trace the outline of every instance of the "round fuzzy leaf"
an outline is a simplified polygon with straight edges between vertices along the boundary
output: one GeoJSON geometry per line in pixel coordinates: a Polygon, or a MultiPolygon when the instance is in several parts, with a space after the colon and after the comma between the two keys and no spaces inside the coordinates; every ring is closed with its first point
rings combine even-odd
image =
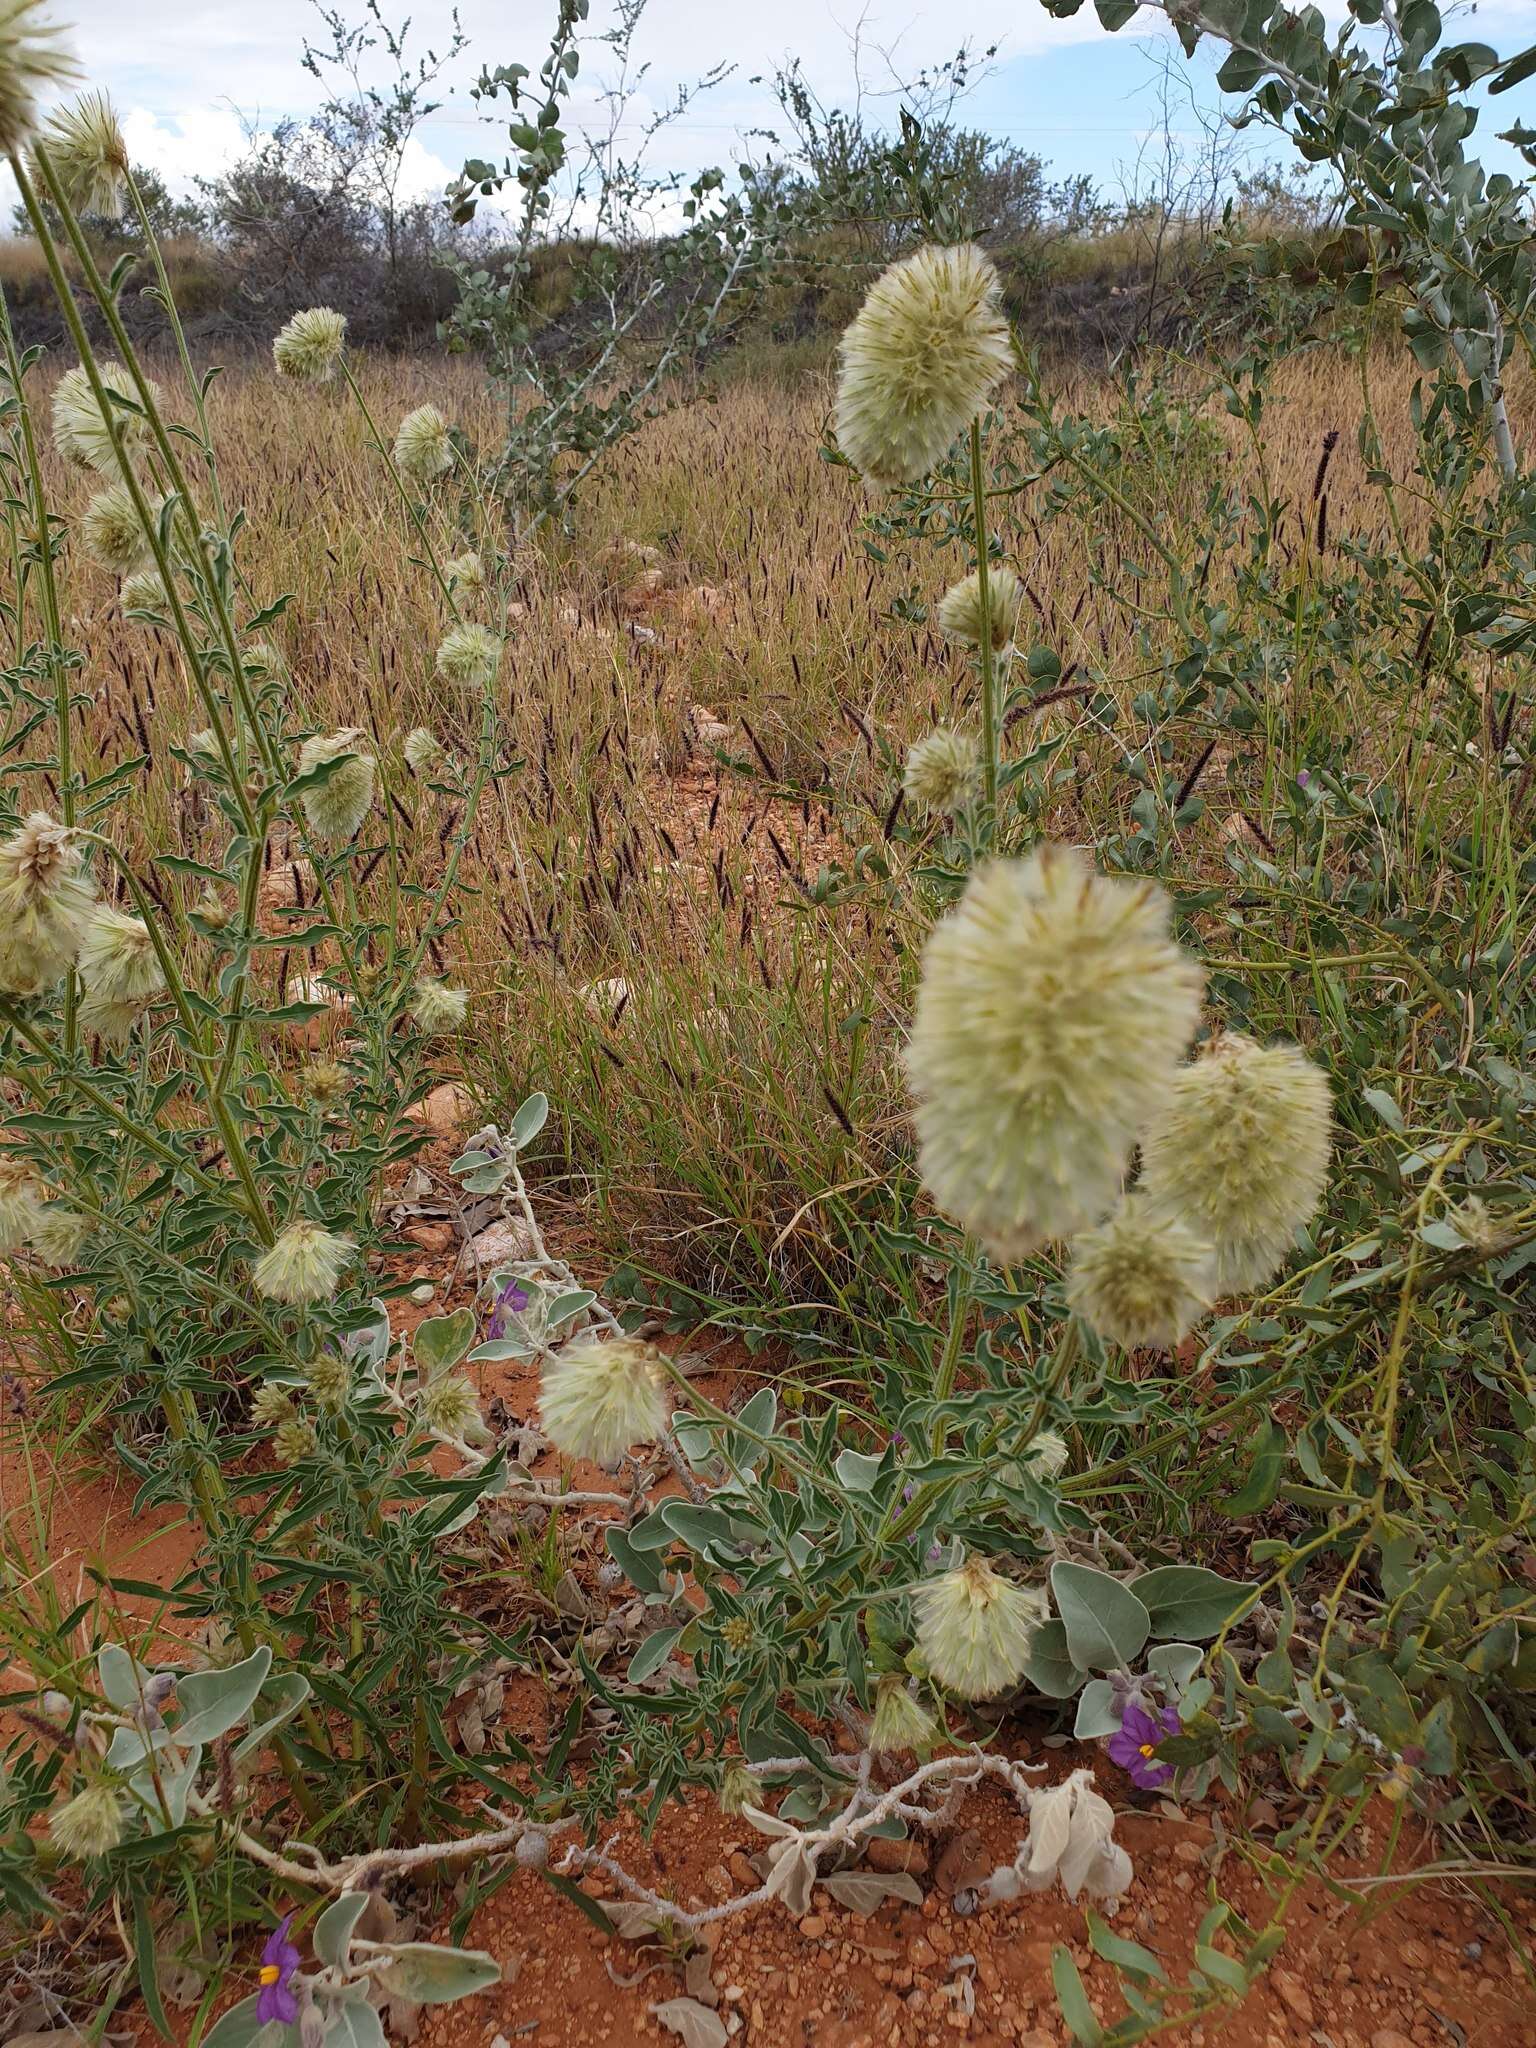
{"type": "Polygon", "coordinates": [[[1078,1741],[1100,1740],[1119,1731],[1123,1717],[1116,1704],[1114,1688],[1107,1679],[1092,1679],[1084,1686],[1079,1701],[1073,1732],[1078,1741]]]}
{"type": "Polygon", "coordinates": [[[1251,1582],[1233,1582],[1206,1568],[1193,1566],[1165,1566],[1146,1572],[1133,1582],[1133,1592],[1150,1617],[1151,1631],[1159,1637],[1201,1642],[1215,1635],[1229,1622],[1255,1588],[1251,1582]]]}
{"type": "Polygon", "coordinates": [[[1059,1562],[1051,1568],[1051,1587],[1073,1662],[1086,1669],[1109,1670],[1129,1667],[1138,1656],[1152,1628],[1148,1610],[1136,1594],[1108,1573],[1070,1562],[1059,1562]]]}
{"type": "Polygon", "coordinates": [[[371,1895],[366,1892],[345,1893],[324,1910],[315,1922],[310,1935],[315,1956],[322,1962],[337,1969],[345,1968],[355,1927],[369,1903],[371,1895]]]}
{"type": "Polygon", "coordinates": [[[412,1339],[413,1352],[419,1373],[426,1379],[433,1379],[460,1363],[473,1342],[476,1331],[476,1319],[472,1309],[464,1307],[450,1315],[427,1319],[419,1325],[412,1339]]]}
{"type": "Polygon", "coordinates": [[[1089,1674],[1075,1664],[1069,1651],[1065,1629],[1060,1621],[1051,1620],[1031,1630],[1023,1675],[1045,1696],[1058,1699],[1070,1697],[1084,1685],[1089,1674]]]}
{"type": "Polygon", "coordinates": [[[247,1715],[270,1671],[272,1650],[264,1644],[238,1665],[188,1673],[178,1678],[177,1695],[183,1715],[175,1730],[177,1742],[184,1744],[212,1742],[247,1715]]]}
{"type": "Polygon", "coordinates": [[[383,1986],[393,1995],[420,2004],[444,2003],[478,1993],[501,1981],[501,1967],[491,1954],[423,1943],[397,1945],[388,1967],[379,1973],[383,1986]]]}
{"type": "MultiPolygon", "coordinates": [[[[248,2048],[267,2033],[267,2026],[257,2018],[257,1996],[253,1994],[229,2009],[203,2038],[202,2048],[248,2048]]],[[[279,2038],[285,2048],[287,2041],[296,2035],[296,2029],[283,2028],[279,2038]]]]}

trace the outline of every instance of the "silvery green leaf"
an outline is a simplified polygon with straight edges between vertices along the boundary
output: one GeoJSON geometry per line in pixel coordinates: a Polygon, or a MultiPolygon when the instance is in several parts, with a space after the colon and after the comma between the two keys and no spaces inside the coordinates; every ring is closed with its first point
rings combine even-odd
{"type": "Polygon", "coordinates": [[[233,1757],[237,1762],[258,1750],[270,1736],[292,1716],[309,1696],[311,1689],[309,1680],[301,1673],[284,1673],[268,1680],[259,1696],[264,1712],[263,1718],[248,1731],[234,1748],[233,1757]]]}
{"type": "Polygon", "coordinates": [[[1073,1662],[1084,1668],[1106,1670],[1127,1667],[1137,1658],[1151,1630],[1150,1615],[1141,1600],[1108,1572],[1062,1560],[1051,1568],[1051,1587],[1073,1662]]]}
{"type": "Polygon", "coordinates": [[[379,1981],[393,1996],[405,1998],[417,2004],[444,2003],[475,1994],[501,1981],[501,1966],[489,1953],[423,1943],[407,1943],[395,1947],[389,1966],[379,1973],[379,1981]]]}
{"type": "Polygon", "coordinates": [[[346,1892],[322,1912],[313,1925],[311,1941],[315,1956],[323,1963],[339,1969],[345,1969],[355,1926],[371,1900],[367,1892],[346,1892]]]}
{"type": "Polygon", "coordinates": [[[325,2038],[326,2048],[388,2048],[379,2013],[361,1998],[350,1997],[337,2002],[327,2015],[325,2038]]]}
{"type": "Polygon", "coordinates": [[[1122,1715],[1116,1701],[1115,1689],[1107,1679],[1092,1679],[1084,1687],[1080,1696],[1073,1731],[1074,1737],[1081,1741],[1099,1740],[1117,1732],[1121,1725],[1122,1715]]]}
{"type": "Polygon", "coordinates": [[[450,1315],[426,1319],[418,1326],[412,1339],[413,1351],[419,1374],[426,1379],[432,1379],[449,1370],[463,1359],[474,1340],[476,1321],[473,1309],[464,1306],[450,1315]]]}
{"type": "Polygon", "coordinates": [[[882,1455],[869,1455],[850,1448],[842,1451],[835,1461],[834,1469],[840,1482],[851,1491],[866,1493],[871,1490],[882,1463],[882,1455]]]}
{"type": "Polygon", "coordinates": [[[1147,1651],[1145,1660],[1147,1669],[1166,1678],[1177,1694],[1181,1693],[1203,1662],[1204,1654],[1197,1645],[1176,1642],[1155,1645],[1147,1651]]]}
{"type": "Polygon", "coordinates": [[[270,2028],[257,2018],[258,1996],[254,1994],[229,2009],[203,2038],[202,2048],[251,2048],[259,2039],[263,2048],[288,2048],[297,2039],[297,2028],[270,2028]]]}
{"type": "Polygon", "coordinates": [[[552,1330],[591,1305],[597,1296],[590,1290],[578,1289],[560,1293],[548,1307],[546,1328],[552,1330]]]}
{"type": "Polygon", "coordinates": [[[822,1886],[841,1904],[862,1917],[867,1917],[893,1897],[918,1906],[923,1903],[924,1894],[914,1878],[908,1873],[883,1874],[859,1871],[835,1873],[820,1880],[822,1886]]]}
{"type": "Polygon", "coordinates": [[[549,1106],[547,1096],[536,1092],[524,1101],[515,1114],[508,1134],[511,1145],[517,1150],[525,1149],[541,1132],[548,1116],[549,1106]]]}
{"type": "Polygon", "coordinates": [[[1231,1621],[1241,1606],[1256,1589],[1252,1582],[1235,1582],[1203,1567],[1174,1565],[1155,1568],[1134,1580],[1131,1588],[1148,1614],[1152,1631],[1159,1636],[1200,1641],[1212,1637],[1231,1621]]]}
{"type": "Polygon", "coordinates": [[[642,1642],[632,1658],[626,1674],[627,1682],[636,1685],[659,1670],[684,1632],[682,1626],[655,1631],[642,1642]]]}
{"type": "Polygon", "coordinates": [[[679,2036],[686,2048],[724,2048],[729,2039],[726,2027],[717,2014],[701,2002],[687,1998],[676,1998],[650,2007],[650,2012],[668,2029],[679,2036]]]}
{"type": "MultiPolygon", "coordinates": [[[[777,1415],[777,1392],[771,1385],[758,1390],[741,1408],[738,1419],[741,1426],[759,1436],[771,1435],[775,1427],[777,1415]]],[[[758,1447],[752,1446],[755,1455],[758,1447]]]]}
{"type": "Polygon", "coordinates": [[[511,1170],[510,1162],[499,1161],[467,1170],[460,1178],[466,1191],[478,1195],[487,1195],[499,1192],[509,1177],[511,1170]]]}
{"type": "Polygon", "coordinates": [[[140,1703],[144,1686],[152,1674],[118,1645],[106,1642],[99,1650],[97,1659],[99,1683],[103,1694],[110,1704],[122,1711],[137,1707],[140,1703]]]}
{"type": "Polygon", "coordinates": [[[180,1828],[185,1822],[188,1799],[201,1764],[202,1745],[194,1745],[183,1757],[179,1764],[172,1765],[167,1759],[153,1773],[147,1764],[129,1779],[130,1788],[147,1812],[152,1828],[180,1828]]]}
{"type": "Polygon", "coordinates": [[[504,1362],[510,1360],[523,1360],[535,1357],[538,1347],[526,1341],[504,1338],[490,1340],[467,1353],[467,1362],[504,1362]]]}
{"type": "Polygon", "coordinates": [[[1067,1698],[1079,1690],[1088,1678],[1088,1673],[1075,1664],[1069,1650],[1065,1629],[1060,1621],[1050,1620],[1031,1630],[1024,1665],[1024,1675],[1039,1692],[1050,1698],[1067,1698]]]}
{"type": "Polygon", "coordinates": [[[178,1679],[177,1696],[183,1712],[175,1732],[178,1743],[203,1743],[215,1740],[248,1713],[269,1673],[273,1653],[264,1644],[238,1665],[189,1673],[178,1679]]]}
{"type": "Polygon", "coordinates": [[[164,1727],[155,1727],[147,1732],[136,1726],[118,1728],[114,1732],[106,1752],[105,1761],[109,1768],[119,1771],[131,1771],[146,1760],[151,1752],[165,1749],[170,1746],[171,1736],[164,1727]]]}

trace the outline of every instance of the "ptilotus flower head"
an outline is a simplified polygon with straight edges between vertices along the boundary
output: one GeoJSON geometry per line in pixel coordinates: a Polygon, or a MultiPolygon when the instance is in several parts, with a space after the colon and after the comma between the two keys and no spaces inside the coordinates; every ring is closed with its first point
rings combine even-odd
{"type": "MultiPolygon", "coordinates": [[[[103,417],[85,368],[78,365],[66,370],[55,389],[52,404],[53,439],[60,454],[72,464],[110,475],[118,474],[121,464],[113,433],[120,439],[124,455],[130,459],[147,445],[152,432],[130,373],[118,362],[98,364],[98,376],[108,396],[109,417],[103,417]],[[112,403],[113,394],[126,403],[112,403]]],[[[147,389],[158,408],[161,393],[154,380],[146,379],[147,389]]]]}
{"type": "Polygon", "coordinates": [[[436,656],[436,672],[447,682],[464,689],[483,689],[494,681],[500,670],[503,653],[503,641],[494,633],[479,624],[462,623],[451,628],[440,643],[436,656]]]}
{"type": "Polygon", "coordinates": [[[305,1378],[310,1394],[321,1408],[334,1412],[344,1405],[352,1385],[352,1364],[344,1352],[333,1348],[320,1353],[305,1369],[305,1378]]]}
{"type": "Polygon", "coordinates": [[[111,999],[85,994],[77,1013],[80,1029],[86,1036],[99,1038],[112,1048],[121,1049],[127,1045],[138,1022],[145,1013],[145,1007],[140,1001],[111,999]]]}
{"type": "Polygon", "coordinates": [[[582,1336],[569,1343],[544,1366],[540,1405],[543,1426],[559,1450],[571,1457],[612,1465],[634,1444],[655,1441],[667,1427],[670,1413],[666,1381],[654,1347],[633,1339],[582,1336]]]}
{"type": "Polygon", "coordinates": [[[728,1817],[738,1817],[749,1807],[758,1807],[763,1797],[763,1789],[755,1775],[742,1764],[734,1761],[727,1765],[722,1773],[716,1797],[721,1813],[728,1817]]]}
{"type": "Polygon", "coordinates": [[[165,978],[148,928],[139,917],[99,904],[85,924],[76,965],[88,995],[103,1003],[139,1003],[162,991],[165,978]]]}
{"type": "Polygon", "coordinates": [[[996,269],[973,244],[946,248],[929,246],[892,265],[875,283],[840,343],[841,369],[835,409],[835,429],[839,448],[864,475],[892,487],[925,477],[988,402],[1012,364],[1012,347],[996,269]]]}
{"type": "Polygon", "coordinates": [[[19,828],[0,842],[0,993],[33,997],[58,982],[72,965],[95,900],[94,886],[81,869],[81,855],[76,832],[40,811],[30,814],[19,828]]]}
{"type": "Polygon", "coordinates": [[[1165,1094],[1198,1020],[1202,974],[1170,937],[1167,898],[1152,882],[1095,875],[1072,850],[1047,845],[1024,859],[992,862],[973,873],[961,902],[941,920],[928,940],[906,1065],[916,1107],[922,1177],[936,1201],[1004,1261],[1019,1259],[1047,1239],[1070,1236],[1102,1218],[1117,1198],[1130,1148],[1165,1094]]]}
{"type": "MultiPolygon", "coordinates": [[[[942,635],[961,645],[978,648],[983,640],[980,577],[975,571],[949,588],[937,607],[937,621],[942,635]]],[[[1025,589],[1017,574],[1005,564],[995,564],[989,569],[989,599],[990,639],[994,651],[1001,651],[1013,643],[1025,589]]]]}
{"type": "Polygon", "coordinates": [[[421,405],[405,415],[400,422],[393,446],[394,461],[399,470],[414,481],[425,483],[452,467],[453,447],[448,423],[437,408],[430,403],[421,405]]]}
{"type": "Polygon", "coordinates": [[[404,760],[414,774],[427,774],[444,759],[444,750],[436,735],[427,728],[419,726],[406,735],[402,749],[404,760]]]}
{"type": "Polygon", "coordinates": [[[273,1456],[279,1465],[290,1466],[299,1462],[316,1448],[317,1438],[313,1424],[305,1417],[295,1415],[279,1422],[272,1432],[270,1440],[273,1456]]]}
{"type": "Polygon", "coordinates": [[[247,676],[259,682],[287,682],[292,679],[288,661],[282,649],[269,638],[258,638],[247,645],[242,652],[242,665],[247,676]]]}
{"type": "Polygon", "coordinates": [[[914,743],[907,754],[902,786],[907,801],[921,814],[951,815],[972,801],[980,783],[981,761],[976,741],[968,734],[946,727],[937,727],[914,743]]]}
{"type": "Polygon", "coordinates": [[[76,213],[116,219],[121,217],[130,165],[126,143],[110,100],[102,92],[88,92],[68,106],[53,110],[40,136],[50,162],[76,213]]]}
{"type": "Polygon", "coordinates": [[[304,1069],[302,1080],[305,1094],[321,1108],[329,1107],[341,1101],[351,1090],[353,1081],[346,1068],[336,1061],[314,1061],[304,1069]]]}
{"type": "Polygon", "coordinates": [[[468,992],[431,978],[423,978],[416,983],[411,1004],[411,1014],[419,1029],[428,1034],[446,1034],[458,1031],[466,1020],[469,1001],[468,992]]]}
{"type": "Polygon", "coordinates": [[[936,1682],[962,1698],[986,1699],[1016,1684],[1023,1673],[1033,1631],[1048,1616],[1044,1595],[1019,1586],[993,1569],[985,1560],[974,1556],[961,1565],[921,1584],[912,1595],[919,1651],[936,1682]]]}
{"type": "Polygon", "coordinates": [[[80,72],[62,39],[62,29],[48,17],[43,0],[0,0],[0,156],[21,152],[37,125],[36,97],[40,90],[70,84],[80,72]]]}
{"type": "Polygon", "coordinates": [[[35,1177],[28,1169],[9,1163],[0,1163],[0,1254],[14,1252],[26,1244],[31,1237],[42,1211],[43,1190],[35,1177]]]}
{"type": "Polygon", "coordinates": [[[297,760],[301,776],[333,760],[343,764],[323,782],[304,791],[301,799],[308,825],[318,840],[335,844],[353,838],[372,805],[375,783],[375,761],[360,728],[345,728],[328,735],[316,735],[303,743],[297,760]]]}
{"type": "Polygon", "coordinates": [[[1104,1341],[1130,1349],[1141,1347],[1173,1348],[1211,1308],[1215,1290],[1213,1245],[1179,1215],[1158,1205],[1139,1189],[1125,1198],[1104,1222],[1073,1241],[1073,1262],[1066,1278],[1065,1293],[1068,1304],[1104,1341]]]}
{"type": "Polygon", "coordinates": [[[1041,1430],[1035,1435],[1021,1462],[1033,1476],[1047,1480],[1058,1476],[1065,1468],[1069,1458],[1068,1446],[1059,1433],[1051,1430],[1041,1430]]]}
{"type": "Polygon", "coordinates": [[[298,381],[323,382],[332,377],[340,364],[345,340],[346,318],[332,309],[323,307],[304,310],[293,315],[273,339],[274,362],[281,375],[298,381]]]}
{"type": "Polygon", "coordinates": [[[332,1232],[310,1219],[302,1218],[290,1223],[254,1264],[251,1277],[258,1292],[266,1298],[296,1306],[328,1299],[335,1293],[341,1274],[352,1258],[355,1247],[352,1238],[332,1232]]]}
{"type": "Polygon", "coordinates": [[[419,1399],[420,1413],[428,1428],[470,1442],[489,1440],[489,1435],[482,1418],[477,1390],[467,1378],[460,1374],[449,1374],[424,1386],[419,1399]]]}
{"type": "Polygon", "coordinates": [[[124,1836],[123,1806],[118,1792],[111,1785],[98,1781],[88,1785],[49,1816],[49,1833],[60,1851],[67,1856],[82,1860],[105,1856],[120,1844],[124,1836]]]}
{"type": "Polygon", "coordinates": [[[39,1210],[28,1239],[30,1248],[43,1263],[60,1271],[74,1267],[94,1227],[90,1219],[62,1203],[50,1203],[39,1210]]]}
{"type": "Polygon", "coordinates": [[[1485,1257],[1493,1256],[1510,1244],[1513,1234],[1508,1223],[1479,1196],[1471,1195],[1447,1209],[1444,1220],[1465,1246],[1485,1257]]]}
{"type": "Polygon", "coordinates": [[[279,1383],[269,1381],[259,1385],[251,1399],[248,1419],[254,1428],[271,1430],[294,1417],[297,1413],[289,1391],[279,1383]]]}
{"type": "Polygon", "coordinates": [[[914,1695],[905,1679],[893,1675],[881,1679],[877,1687],[875,1707],[868,1739],[869,1749],[880,1754],[927,1751],[942,1737],[942,1731],[934,1717],[914,1695]]]}
{"type": "Polygon", "coordinates": [[[134,571],[123,579],[118,592],[119,605],[123,612],[151,612],[162,618],[169,613],[170,607],[164,584],[157,567],[152,566],[134,571]]]}
{"type": "Polygon", "coordinates": [[[1322,1070],[1293,1045],[1263,1046],[1240,1034],[1228,1034],[1174,1076],[1170,1091],[1142,1135],[1143,1185],[1148,1195],[1211,1240],[1215,1248],[1215,1292],[1221,1296],[1251,1291],[1270,1279],[1294,1247],[1296,1234],[1315,1214],[1324,1191],[1331,1152],[1330,1086],[1322,1070]]]}
{"type": "Polygon", "coordinates": [[[80,534],[86,550],[99,565],[122,577],[143,566],[151,553],[151,543],[130,492],[124,484],[111,484],[90,499],[80,519],[80,534]]]}
{"type": "Polygon", "coordinates": [[[478,553],[467,552],[450,559],[443,565],[444,576],[460,595],[476,595],[483,589],[485,580],[482,560],[478,553]]]}

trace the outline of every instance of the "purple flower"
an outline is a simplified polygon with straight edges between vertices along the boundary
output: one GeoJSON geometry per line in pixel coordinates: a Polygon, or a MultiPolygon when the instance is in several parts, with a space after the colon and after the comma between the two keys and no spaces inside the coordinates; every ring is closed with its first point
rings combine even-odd
{"type": "Polygon", "coordinates": [[[1158,1709],[1154,1718],[1138,1700],[1132,1699],[1126,1704],[1119,1732],[1108,1737],[1104,1745],[1111,1760],[1127,1772],[1136,1786],[1145,1790],[1158,1789],[1170,1782],[1175,1774],[1172,1767],[1155,1759],[1154,1750],[1162,1740],[1180,1733],[1181,1723],[1177,1711],[1170,1707],[1158,1709]]]}
{"type": "Polygon", "coordinates": [[[1296,779],[1298,786],[1303,789],[1308,787],[1311,779],[1309,771],[1304,768],[1299,770],[1296,779]]]}
{"type": "Polygon", "coordinates": [[[509,1314],[520,1313],[528,1308],[532,1297],[518,1282],[512,1281],[497,1294],[488,1333],[491,1339],[499,1339],[504,1333],[506,1319],[509,1314]]]}
{"type": "Polygon", "coordinates": [[[292,1978],[301,1960],[301,1953],[288,1939],[288,1930],[294,1917],[292,1910],[284,1916],[265,1944],[259,1972],[256,2017],[263,2024],[274,2021],[292,2025],[298,2018],[299,2004],[292,1986],[292,1978]]]}

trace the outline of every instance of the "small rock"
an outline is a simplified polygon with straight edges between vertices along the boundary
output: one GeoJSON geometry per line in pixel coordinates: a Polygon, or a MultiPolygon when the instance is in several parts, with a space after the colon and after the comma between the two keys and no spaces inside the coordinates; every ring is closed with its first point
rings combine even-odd
{"type": "Polygon", "coordinates": [[[452,1083],[444,1082],[430,1090],[422,1101],[412,1105],[406,1113],[411,1120],[424,1124],[435,1136],[449,1136],[463,1128],[469,1113],[468,1098],[464,1091],[452,1083]]]}
{"type": "Polygon", "coordinates": [[[731,1875],[739,1886],[749,1890],[755,1890],[762,1883],[752,1865],[744,1853],[738,1850],[732,1853],[727,1860],[727,1866],[731,1875]]]}
{"type": "Polygon", "coordinates": [[[436,1294],[436,1286],[430,1282],[424,1282],[410,1290],[409,1298],[412,1303],[419,1305],[425,1305],[433,1300],[436,1294]]]}
{"type": "Polygon", "coordinates": [[[1371,2037],[1371,2048],[1413,2048],[1413,2044],[1407,2036],[1395,2028],[1386,2027],[1376,2030],[1371,2037]]]}
{"type": "Polygon", "coordinates": [[[807,1939],[818,1939],[825,1934],[827,1924],[823,1916],[812,1914],[804,1918],[799,1924],[799,1932],[807,1939]]]}
{"type": "Polygon", "coordinates": [[[933,1967],[938,1959],[936,1950],[926,1938],[918,1936],[909,1945],[908,1954],[915,1969],[925,1969],[933,1967]]]}
{"type": "Polygon", "coordinates": [[[446,1252],[453,1244],[455,1234],[451,1225],[444,1223],[413,1222],[405,1227],[403,1236],[424,1251],[436,1255],[446,1252]]]}
{"type": "Polygon", "coordinates": [[[919,1841],[873,1837],[867,1842],[864,1859],[869,1868],[883,1874],[909,1873],[920,1874],[925,1873],[930,1862],[927,1848],[919,1841]]]}
{"type": "Polygon", "coordinates": [[[524,1220],[508,1218],[489,1225],[467,1243],[460,1255],[460,1265],[467,1267],[477,1266],[487,1274],[504,1264],[530,1260],[534,1249],[531,1235],[524,1220]]]}
{"type": "Polygon", "coordinates": [[[1188,1839],[1181,1839],[1174,1846],[1173,1853],[1175,1860],[1188,1865],[1199,1864],[1204,1853],[1200,1844],[1188,1839]]]}
{"type": "Polygon", "coordinates": [[[1277,1995],[1293,2014],[1304,2025],[1311,2028],[1315,2023],[1314,2008],[1306,1989],[1296,1977],[1289,1972],[1277,1971],[1273,1973],[1273,1982],[1277,1995]]]}

